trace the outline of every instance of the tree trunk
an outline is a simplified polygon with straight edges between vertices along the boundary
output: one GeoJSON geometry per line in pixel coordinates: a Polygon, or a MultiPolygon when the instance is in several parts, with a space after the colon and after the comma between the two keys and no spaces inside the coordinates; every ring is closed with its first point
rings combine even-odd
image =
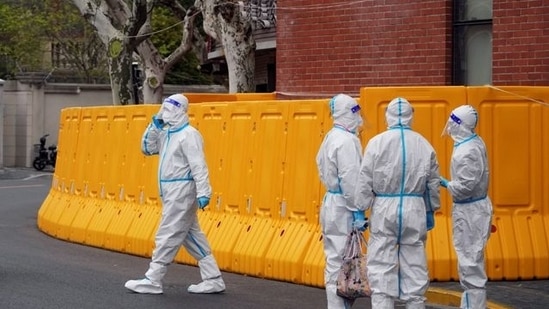
{"type": "Polygon", "coordinates": [[[108,55],[109,63],[109,68],[111,80],[111,85],[113,97],[113,105],[126,105],[134,103],[133,82],[131,76],[132,56],[132,52],[127,50],[122,42],[121,44],[118,38],[113,38],[109,43],[109,51],[108,55]],[[113,46],[120,46],[118,47],[113,46]]]}
{"type": "Polygon", "coordinates": [[[78,8],[82,15],[96,30],[99,37],[106,47],[108,52],[107,53],[113,98],[113,105],[124,105],[133,103],[133,85],[131,75],[132,55],[136,45],[140,43],[142,39],[136,36],[137,32],[145,22],[147,10],[149,3],[145,0],[133,0],[132,11],[124,1],[72,0],[73,4],[78,8]]]}
{"type": "Polygon", "coordinates": [[[143,84],[143,100],[145,104],[154,103],[162,103],[163,90],[163,86],[167,68],[165,61],[161,57],[156,49],[149,40],[147,40],[138,46],[137,50],[143,64],[145,72],[145,80],[143,84]]]}
{"type": "MultiPolygon", "coordinates": [[[[255,92],[255,54],[256,44],[253,35],[252,21],[249,13],[244,10],[237,1],[232,2],[227,0],[197,0],[194,5],[202,9],[204,20],[204,29],[210,36],[222,43],[229,73],[229,93],[255,92]]],[[[246,1],[244,5],[250,5],[246,1]]]]}
{"type": "Polygon", "coordinates": [[[255,41],[253,40],[253,36],[248,37],[247,41],[245,37],[240,39],[238,37],[238,33],[236,29],[229,29],[223,36],[223,46],[229,74],[229,93],[236,93],[255,92],[255,41]],[[252,44],[249,42],[251,37],[252,44]]]}

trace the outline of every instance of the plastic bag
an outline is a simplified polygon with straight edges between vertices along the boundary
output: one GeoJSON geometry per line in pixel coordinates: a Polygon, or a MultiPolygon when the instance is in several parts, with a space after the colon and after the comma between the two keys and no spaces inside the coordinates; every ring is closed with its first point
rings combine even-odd
{"type": "Polygon", "coordinates": [[[363,297],[370,297],[371,291],[367,276],[366,261],[366,241],[363,234],[354,228],[348,236],[344,252],[342,265],[338,274],[337,283],[337,295],[352,300],[363,297]]]}

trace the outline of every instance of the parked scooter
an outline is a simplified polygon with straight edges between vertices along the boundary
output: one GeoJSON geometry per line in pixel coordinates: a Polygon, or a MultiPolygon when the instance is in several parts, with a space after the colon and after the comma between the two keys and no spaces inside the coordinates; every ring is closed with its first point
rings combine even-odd
{"type": "Polygon", "coordinates": [[[33,162],[33,167],[37,170],[43,170],[48,164],[55,168],[57,153],[57,145],[51,145],[46,148],[46,140],[49,135],[50,134],[46,134],[40,138],[40,144],[36,144],[34,145],[37,155],[33,162]]]}

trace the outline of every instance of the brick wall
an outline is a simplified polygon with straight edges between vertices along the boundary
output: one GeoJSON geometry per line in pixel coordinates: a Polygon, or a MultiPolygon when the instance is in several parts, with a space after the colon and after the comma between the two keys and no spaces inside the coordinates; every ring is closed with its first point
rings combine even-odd
{"type": "Polygon", "coordinates": [[[389,0],[383,1],[288,0],[277,0],[277,91],[293,93],[333,94],[338,92],[357,93],[362,86],[437,85],[448,85],[451,81],[451,1],[430,0],[416,1],[389,0]]]}
{"type": "MultiPolygon", "coordinates": [[[[278,0],[277,17],[277,92],[302,93],[330,95],[337,92],[357,93],[361,86],[447,85],[451,84],[452,50],[452,0],[441,1],[437,0],[412,1],[396,0],[374,1],[300,0],[278,0]]],[[[493,64],[492,79],[494,85],[516,85],[549,86],[549,4],[543,0],[493,0],[493,64]]]]}
{"type": "Polygon", "coordinates": [[[493,7],[493,85],[520,85],[543,86],[549,85],[549,4],[544,0],[494,0],[493,7]]]}

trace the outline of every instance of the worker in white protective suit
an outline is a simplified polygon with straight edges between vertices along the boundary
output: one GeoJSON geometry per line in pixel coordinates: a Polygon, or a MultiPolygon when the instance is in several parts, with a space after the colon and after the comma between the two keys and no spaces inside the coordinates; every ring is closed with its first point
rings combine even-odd
{"type": "Polygon", "coordinates": [[[199,225],[196,212],[198,208],[203,209],[208,205],[212,193],[203,148],[203,140],[201,134],[189,124],[188,109],[188,100],[183,94],[175,94],[164,100],[159,111],[148,126],[142,137],[142,152],[146,155],[160,154],[158,173],[159,191],[162,202],[162,216],[156,235],[154,248],[149,268],[143,279],[126,281],[125,287],[137,293],[156,294],[163,293],[162,281],[167,271],[168,265],[172,263],[182,244],[189,254],[197,260],[202,282],[188,286],[188,293],[219,293],[225,291],[225,285],[219,268],[213,255],[209,244],[199,225]]]}
{"type": "Polygon", "coordinates": [[[453,200],[452,214],[453,230],[453,241],[458,261],[458,269],[461,286],[464,290],[461,301],[461,308],[474,309],[482,309],[487,308],[485,287],[487,280],[484,253],[491,230],[492,210],[491,200],[488,196],[489,176],[489,167],[485,143],[475,132],[478,119],[478,115],[475,109],[469,105],[463,105],[453,110],[443,131],[443,135],[450,135],[454,142],[454,146],[450,166],[450,180],[441,177],[441,185],[447,189],[453,200]]]}
{"type": "Polygon", "coordinates": [[[399,299],[406,303],[406,308],[410,309],[425,308],[425,296],[429,283],[425,246],[427,231],[434,227],[434,212],[440,208],[439,181],[439,166],[434,149],[424,137],[411,129],[414,110],[409,102],[404,98],[397,97],[388,104],[385,115],[388,129],[370,139],[365,149],[356,186],[355,203],[359,209],[370,209],[370,234],[368,242],[367,261],[368,278],[372,292],[371,299],[372,308],[381,309],[394,308],[394,300],[399,299]]]}
{"type": "Polygon", "coordinates": [[[353,226],[364,232],[368,223],[363,210],[356,207],[354,203],[355,184],[361,159],[361,144],[356,131],[362,126],[363,122],[360,112],[360,107],[355,99],[345,94],[338,94],[329,101],[330,114],[333,119],[333,127],[326,135],[319,149],[316,159],[320,179],[326,190],[320,211],[320,222],[322,230],[325,258],[325,286],[327,298],[327,309],[351,308],[352,302],[336,295],[336,286],[338,273],[343,261],[343,255],[347,237],[350,233],[353,226]]]}

